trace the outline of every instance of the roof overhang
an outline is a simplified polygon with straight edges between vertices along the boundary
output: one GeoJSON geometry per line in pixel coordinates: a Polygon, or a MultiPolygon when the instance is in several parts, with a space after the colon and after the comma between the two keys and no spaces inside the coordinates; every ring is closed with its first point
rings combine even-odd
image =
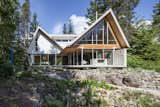
{"type": "Polygon", "coordinates": [[[70,53],[78,52],[82,49],[87,50],[95,49],[93,50],[105,49],[109,50],[107,49],[120,49],[121,47],[117,44],[80,44],[82,45],[77,45],[70,47],[65,48],[61,53],[62,56],[66,55],[70,53]]]}

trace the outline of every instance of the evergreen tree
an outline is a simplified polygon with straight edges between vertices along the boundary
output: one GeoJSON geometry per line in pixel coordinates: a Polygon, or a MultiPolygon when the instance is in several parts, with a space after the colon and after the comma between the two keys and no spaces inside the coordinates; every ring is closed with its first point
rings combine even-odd
{"type": "Polygon", "coordinates": [[[63,34],[66,34],[67,32],[66,24],[64,24],[63,27],[63,34]]]}
{"type": "Polygon", "coordinates": [[[132,20],[134,16],[134,10],[137,5],[138,5],[139,1],[140,0],[94,0],[90,2],[90,8],[87,9],[87,15],[86,15],[90,20],[89,24],[93,23],[96,19],[96,12],[98,13],[98,17],[100,17],[104,12],[110,8],[112,8],[115,14],[119,21],[119,22],[123,29],[126,35],[129,40],[130,41],[132,37],[130,37],[132,34],[132,32],[134,28],[133,29],[131,22],[132,24],[132,20]]]}
{"type": "Polygon", "coordinates": [[[37,20],[37,14],[35,13],[34,12],[33,17],[30,27],[30,32],[35,32],[35,31],[37,28],[39,24],[39,22],[37,20]]]}
{"type": "Polygon", "coordinates": [[[159,1],[155,6],[153,12],[153,27],[156,29],[158,29],[156,36],[157,36],[159,42],[160,40],[160,0],[159,1]]]}
{"type": "Polygon", "coordinates": [[[73,28],[72,23],[73,22],[69,21],[69,27],[68,34],[73,34],[73,28]]]}
{"type": "MultiPolygon", "coordinates": [[[[130,53],[134,55],[136,55],[140,57],[145,60],[154,61],[159,61],[160,57],[160,49],[158,47],[160,46],[155,40],[155,35],[157,34],[157,30],[159,29],[156,29],[150,25],[147,26],[143,24],[141,25],[136,29],[138,30],[134,33],[134,37],[131,42],[131,46],[132,48],[130,49],[130,53]]],[[[137,22],[140,23],[142,22],[137,22]]]]}
{"type": "Polygon", "coordinates": [[[9,51],[11,47],[12,49],[14,38],[15,40],[15,35],[16,25],[15,18],[16,20],[15,15],[16,8],[18,1],[16,0],[1,0],[0,3],[0,42],[1,40],[0,45],[0,63],[8,63],[9,61],[9,51]]]}
{"type": "Polygon", "coordinates": [[[30,18],[30,1],[29,0],[25,0],[24,4],[22,6],[22,35],[24,36],[25,44],[26,48],[28,46],[28,42],[29,32],[30,18]]]}
{"type": "Polygon", "coordinates": [[[155,6],[153,12],[153,25],[158,25],[160,28],[160,0],[159,1],[155,6]]]}

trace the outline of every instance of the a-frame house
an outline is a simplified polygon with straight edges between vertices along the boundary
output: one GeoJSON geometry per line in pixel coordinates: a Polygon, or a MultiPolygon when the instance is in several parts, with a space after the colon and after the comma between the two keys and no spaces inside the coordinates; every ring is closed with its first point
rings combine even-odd
{"type": "Polygon", "coordinates": [[[109,9],[87,29],[81,35],[77,36],[77,38],[72,37],[72,40],[66,39],[71,36],[67,36],[65,35],[59,36],[59,39],[62,37],[63,44],[64,43],[68,45],[63,48],[60,46],[61,42],[55,42],[57,41],[61,41],[55,38],[51,39],[50,35],[45,32],[42,28],[38,27],[34,35],[34,37],[28,50],[29,55],[31,56],[31,60],[32,64],[34,64],[38,62],[41,64],[47,63],[51,65],[57,65],[57,60],[54,60],[60,58],[61,63],[60,66],[79,68],[88,67],[126,67],[127,65],[127,48],[129,48],[130,47],[128,42],[112,10],[113,9],[109,9]],[[41,40],[42,37],[46,39],[48,42],[48,44],[41,40]],[[48,59],[49,60],[42,60],[45,55],[46,58],[43,59],[48,59]],[[52,60],[55,64],[51,64],[52,60]],[[38,50],[37,47],[41,47],[38,50]]]}
{"type": "Polygon", "coordinates": [[[71,45],[62,50],[61,54],[63,57],[63,65],[67,65],[69,67],[126,67],[127,65],[127,49],[125,49],[129,47],[129,44],[117,20],[112,10],[110,9],[96,21],[84,32],[77,38],[75,39],[71,45]]]}

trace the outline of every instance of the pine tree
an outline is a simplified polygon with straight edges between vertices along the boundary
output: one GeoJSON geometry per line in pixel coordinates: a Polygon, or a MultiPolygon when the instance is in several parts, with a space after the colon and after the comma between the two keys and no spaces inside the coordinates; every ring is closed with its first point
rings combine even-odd
{"type": "Polygon", "coordinates": [[[1,0],[0,3],[0,42],[1,40],[0,45],[0,63],[8,63],[9,61],[9,51],[11,47],[12,49],[14,38],[15,40],[15,35],[16,25],[15,18],[16,20],[15,15],[16,8],[18,1],[16,0],[1,0]]]}
{"type": "Polygon", "coordinates": [[[64,24],[63,27],[63,34],[66,34],[67,32],[66,24],[64,24]]]}
{"type": "Polygon", "coordinates": [[[130,41],[132,37],[131,37],[133,29],[135,29],[132,26],[132,20],[134,16],[134,10],[137,5],[138,5],[139,1],[140,0],[131,0],[133,1],[129,0],[94,0],[90,2],[90,8],[87,9],[87,15],[86,15],[90,20],[89,24],[93,23],[96,19],[96,12],[98,13],[98,17],[100,17],[104,12],[110,8],[112,8],[115,14],[119,21],[119,22],[123,29],[126,35],[129,40],[130,41]]]}
{"type": "Polygon", "coordinates": [[[153,25],[158,25],[160,28],[160,0],[159,1],[155,6],[153,12],[153,25]]]}
{"type": "Polygon", "coordinates": [[[37,14],[35,13],[34,12],[33,17],[30,27],[30,32],[35,32],[35,31],[37,28],[39,24],[39,22],[37,20],[37,14]]]}
{"type": "Polygon", "coordinates": [[[73,34],[73,28],[72,23],[73,22],[69,21],[69,27],[68,34],[73,34]]]}
{"type": "Polygon", "coordinates": [[[25,2],[22,6],[22,34],[24,37],[26,48],[28,46],[28,42],[29,32],[30,18],[30,13],[31,15],[30,10],[30,1],[29,0],[25,0],[25,2]]]}
{"type": "Polygon", "coordinates": [[[153,16],[153,24],[152,24],[155,30],[156,29],[157,29],[157,33],[156,36],[158,40],[159,41],[160,41],[160,0],[159,0],[158,4],[157,2],[155,6],[154,5],[153,16]]]}

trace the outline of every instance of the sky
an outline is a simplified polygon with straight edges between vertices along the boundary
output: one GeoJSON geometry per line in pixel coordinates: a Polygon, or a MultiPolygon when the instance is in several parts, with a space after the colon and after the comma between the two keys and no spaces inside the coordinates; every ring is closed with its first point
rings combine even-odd
{"type": "MultiPolygon", "coordinates": [[[[73,24],[74,29],[76,33],[76,34],[80,34],[83,30],[85,28],[89,26],[85,23],[89,20],[86,17],[85,19],[85,15],[87,12],[87,8],[89,8],[89,2],[92,0],[30,0],[31,4],[31,9],[32,15],[35,11],[37,13],[39,22],[41,27],[47,31],[49,33],[53,33],[58,34],[62,33],[63,24],[65,23],[67,24],[70,19],[73,24]]],[[[142,18],[147,20],[151,20],[152,19],[152,15],[153,7],[158,1],[159,0],[140,0],[140,2],[138,6],[136,7],[135,12],[136,18],[142,18]]],[[[23,1],[25,0],[20,0],[21,3],[25,2],[23,1]]]]}

